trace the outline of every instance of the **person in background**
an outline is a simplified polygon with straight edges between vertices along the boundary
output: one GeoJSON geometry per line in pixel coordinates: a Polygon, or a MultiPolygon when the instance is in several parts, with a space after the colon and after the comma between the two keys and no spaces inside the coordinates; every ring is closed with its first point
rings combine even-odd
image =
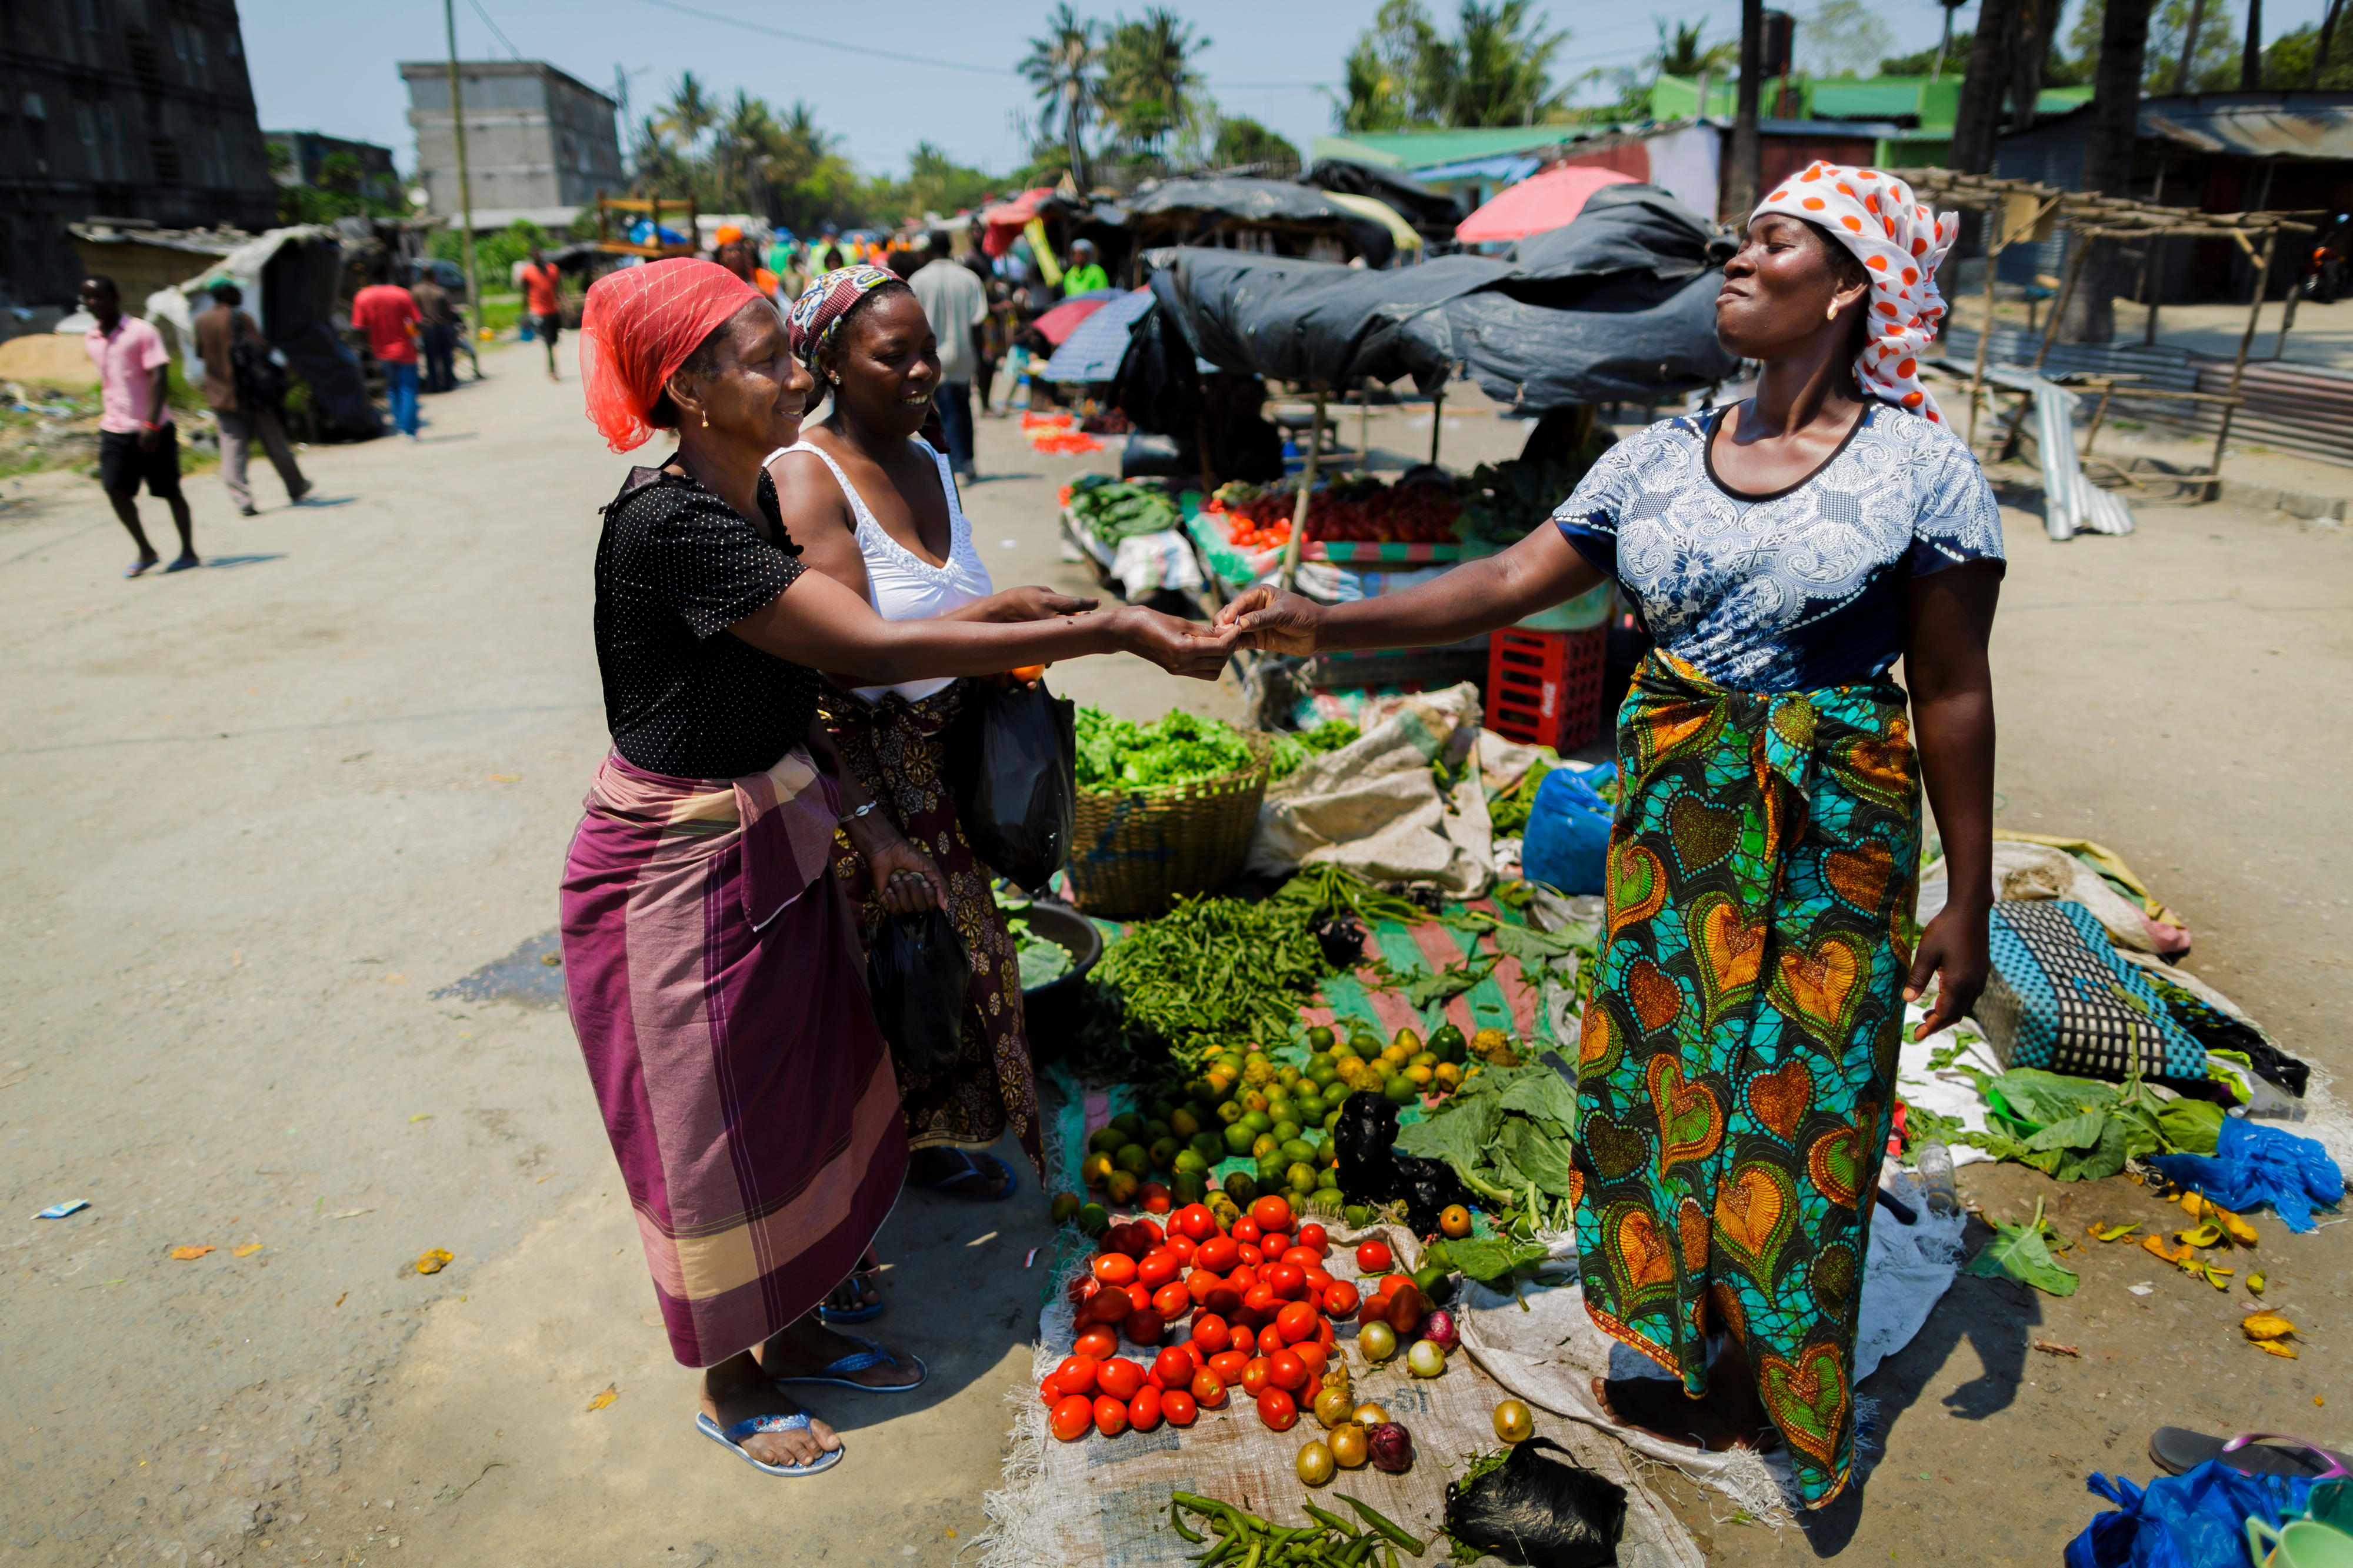
{"type": "Polygon", "coordinates": [[[979,416],[996,416],[992,407],[992,386],[999,364],[1008,351],[1019,322],[1011,301],[1011,289],[1002,281],[990,277],[983,282],[989,300],[988,314],[981,328],[977,363],[975,374],[976,410],[979,416]]]}
{"type": "Polygon", "coordinates": [[[952,468],[968,482],[976,479],[971,386],[982,361],[983,327],[988,317],[987,297],[975,274],[951,258],[951,239],[945,230],[934,230],[929,237],[929,261],[907,279],[937,339],[941,374],[934,401],[938,409],[952,468]]]}
{"type": "Polygon", "coordinates": [[[84,335],[85,349],[99,371],[101,389],[100,479],[117,516],[133,539],[140,555],[121,574],[137,578],[157,564],[160,558],[143,531],[134,499],[141,484],[168,507],[180,537],[181,553],[165,570],[173,573],[202,564],[192,547],[192,515],[180,486],[176,431],[167,405],[169,352],[153,325],[123,313],[118,287],[111,277],[92,274],[79,285],[80,304],[95,323],[84,335]]]}
{"type": "Polygon", "coordinates": [[[396,428],[409,440],[417,440],[418,332],[421,315],[413,295],[390,281],[390,260],[379,258],[372,266],[373,284],[360,290],[351,305],[351,325],[367,338],[371,352],[383,368],[390,412],[396,428]]]}
{"type": "Polygon", "coordinates": [[[1096,246],[1091,240],[1081,238],[1071,244],[1070,255],[1071,264],[1065,273],[1062,285],[1064,299],[1073,298],[1087,292],[1109,289],[1111,285],[1107,271],[1100,263],[1096,246]]]}
{"type": "Polygon", "coordinates": [[[454,298],[436,279],[431,270],[426,270],[410,285],[409,291],[419,310],[421,324],[419,340],[423,366],[423,391],[442,394],[455,389],[454,354],[460,323],[454,298]]]}
{"type": "Polygon", "coordinates": [[[197,352],[205,366],[204,392],[219,426],[223,482],[242,517],[257,515],[247,475],[251,442],[258,437],[287,490],[290,504],[299,504],[312,487],[300,470],[284,430],[275,390],[282,395],[282,381],[267,390],[255,384],[255,374],[237,374],[240,346],[250,364],[267,364],[269,348],[252,316],[241,310],[242,289],[223,279],[209,286],[214,306],[195,317],[193,328],[197,352]]]}
{"type": "Polygon", "coordinates": [[[776,302],[780,283],[777,275],[760,264],[756,247],[753,242],[744,237],[739,228],[728,225],[719,231],[722,240],[712,258],[715,262],[750,285],[773,302],[776,302]]]}
{"type": "Polygon", "coordinates": [[[560,298],[561,271],[544,258],[539,247],[531,247],[528,263],[519,271],[525,296],[525,308],[532,320],[533,333],[544,345],[548,379],[553,382],[561,380],[556,362],[556,344],[563,326],[560,298]]]}

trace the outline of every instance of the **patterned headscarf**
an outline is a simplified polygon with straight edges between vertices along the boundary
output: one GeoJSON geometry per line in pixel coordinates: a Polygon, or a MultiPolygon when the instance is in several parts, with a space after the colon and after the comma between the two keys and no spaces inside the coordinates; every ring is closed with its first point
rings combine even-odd
{"type": "Polygon", "coordinates": [[[881,288],[903,281],[884,268],[860,264],[828,271],[815,278],[792,306],[786,319],[791,352],[814,372],[820,356],[827,351],[842,319],[868,294],[881,288]]]}
{"type": "Polygon", "coordinates": [[[1917,204],[1907,184],[1884,172],[1816,162],[1762,200],[1750,217],[1772,212],[1819,224],[1864,263],[1870,280],[1871,333],[1854,368],[1866,390],[1939,423],[1942,413],[1917,376],[1917,356],[1932,340],[1946,308],[1934,276],[1957,231],[1957,214],[1936,214],[1928,205],[1917,204]]]}
{"type": "Polygon", "coordinates": [[[669,380],[712,331],[760,296],[735,275],[712,262],[693,258],[674,258],[615,271],[596,280],[587,290],[582,320],[582,378],[588,415],[616,453],[632,450],[655,434],[647,417],[669,380]]]}

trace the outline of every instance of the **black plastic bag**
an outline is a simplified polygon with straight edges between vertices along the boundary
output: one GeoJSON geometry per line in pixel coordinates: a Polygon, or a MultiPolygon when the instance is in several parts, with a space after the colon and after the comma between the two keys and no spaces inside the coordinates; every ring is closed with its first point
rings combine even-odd
{"type": "Polygon", "coordinates": [[[1042,894],[1067,859],[1073,833],[1075,804],[1075,737],[1073,703],[1053,696],[1042,683],[1005,689],[989,681],[971,681],[948,744],[949,773],[961,825],[975,854],[984,864],[1035,894],[1042,894]]]}
{"type": "Polygon", "coordinates": [[[1424,1237],[1438,1232],[1440,1214],[1448,1206],[1469,1204],[1470,1195],[1454,1168],[1440,1160],[1418,1158],[1398,1152],[1394,1147],[1399,1126],[1398,1108],[1378,1093],[1359,1089],[1345,1100],[1334,1137],[1340,1189],[1348,1201],[1377,1205],[1401,1201],[1406,1206],[1408,1226],[1424,1237]]]}
{"type": "Polygon", "coordinates": [[[959,1052],[963,1016],[972,974],[968,949],[947,914],[934,909],[918,915],[886,917],[869,946],[868,978],[872,1008],[883,1036],[902,1072],[925,1077],[952,1064],[959,1052]]]}
{"type": "Polygon", "coordinates": [[[1447,1487],[1446,1524],[1451,1534],[1507,1562],[1535,1568],[1598,1568],[1614,1562],[1626,1514],[1626,1491],[1609,1479],[1567,1460],[1567,1451],[1549,1439],[1533,1436],[1514,1447],[1503,1466],[1467,1484],[1451,1481],[1447,1487]]]}

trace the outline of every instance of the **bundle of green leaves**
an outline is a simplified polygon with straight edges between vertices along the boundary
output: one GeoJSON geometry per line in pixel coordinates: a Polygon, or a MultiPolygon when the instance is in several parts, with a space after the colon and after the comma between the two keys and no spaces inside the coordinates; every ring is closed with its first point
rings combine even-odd
{"type": "Polygon", "coordinates": [[[2164,1100],[2137,1077],[2119,1086],[2031,1068],[2014,1068],[1997,1075],[1965,1068],[1989,1106],[1987,1131],[1972,1132],[1957,1127],[1911,1130],[1915,1138],[1934,1131],[1951,1142],[1981,1148],[1997,1158],[2028,1164],[2063,1181],[2095,1180],[2121,1173],[2129,1159],[2162,1152],[2212,1152],[2219,1131],[2222,1109],[2200,1100],[2164,1100]]]}
{"type": "Polygon", "coordinates": [[[1271,776],[1277,781],[1287,777],[1312,757],[1339,750],[1359,738],[1360,731],[1354,722],[1345,718],[1330,720],[1311,730],[1275,735],[1272,746],[1271,776]]]}
{"type": "Polygon", "coordinates": [[[1181,1063],[1190,1066],[1207,1055],[1249,1040],[1272,1045],[1289,1042],[1303,1001],[1327,972],[1321,948],[1309,931],[1301,906],[1271,900],[1256,903],[1231,898],[1181,899],[1167,915],[1138,924],[1110,945],[1093,974],[1121,1003],[1127,1027],[1157,1037],[1181,1063]]]}
{"type": "Polygon", "coordinates": [[[1113,479],[1104,475],[1087,475],[1073,482],[1069,507],[1099,542],[1110,548],[1132,536],[1176,529],[1181,525],[1181,515],[1176,503],[1157,486],[1113,479]]]}
{"type": "MultiPolygon", "coordinates": [[[[1516,1068],[1484,1067],[1419,1121],[1401,1128],[1398,1146],[1415,1157],[1443,1160],[1497,1216],[1511,1243],[1505,1272],[1545,1255],[1535,1233],[1566,1229],[1570,1218],[1571,1152],[1577,1110],[1576,1089],[1556,1068],[1540,1061],[1516,1068]]],[[[1447,1243],[1448,1265],[1481,1279],[1506,1255],[1471,1247],[1467,1239],[1447,1243]]]]}
{"type": "Polygon", "coordinates": [[[1097,792],[1148,791],[1217,778],[1250,767],[1256,758],[1242,732],[1218,719],[1174,710],[1151,725],[1139,725],[1083,706],[1076,713],[1076,783],[1081,789],[1097,792]]]}

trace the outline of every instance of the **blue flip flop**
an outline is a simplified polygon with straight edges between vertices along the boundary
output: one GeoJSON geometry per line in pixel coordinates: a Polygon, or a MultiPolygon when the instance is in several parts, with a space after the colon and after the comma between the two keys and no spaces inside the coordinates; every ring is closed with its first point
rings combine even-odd
{"type": "MultiPolygon", "coordinates": [[[[821,1302],[816,1310],[820,1321],[828,1326],[860,1323],[871,1321],[881,1314],[886,1304],[878,1292],[876,1300],[855,1307],[837,1309],[821,1302]]],[[[874,1255],[871,1247],[861,1258],[861,1266],[852,1271],[843,1285],[858,1284],[871,1279],[881,1271],[879,1262],[867,1266],[874,1255]]]]}
{"type": "Polygon", "coordinates": [[[767,1475],[797,1479],[815,1475],[836,1466],[844,1456],[844,1447],[822,1452],[818,1459],[806,1466],[776,1466],[758,1460],[741,1446],[741,1439],[759,1432],[807,1429],[811,1419],[805,1412],[790,1415],[764,1415],[748,1419],[723,1429],[708,1414],[697,1413],[694,1422],[699,1432],[731,1449],[746,1462],[767,1475]]]}
{"type": "Polygon", "coordinates": [[[871,1385],[853,1381],[849,1374],[880,1366],[902,1364],[901,1358],[874,1342],[855,1335],[844,1336],[863,1348],[838,1359],[812,1374],[770,1379],[779,1388],[800,1384],[828,1384],[869,1394],[905,1394],[921,1386],[927,1377],[927,1368],[922,1359],[909,1352],[903,1363],[912,1363],[919,1375],[913,1383],[902,1385],[871,1385]]]}
{"type": "Polygon", "coordinates": [[[988,1153],[975,1154],[961,1150],[950,1152],[959,1155],[965,1163],[965,1170],[939,1182],[919,1182],[907,1184],[921,1189],[942,1192],[976,1203],[991,1203],[1006,1201],[1018,1190],[1018,1175],[1002,1161],[988,1153]],[[987,1177],[990,1173],[987,1167],[993,1167],[997,1177],[1006,1183],[1004,1190],[992,1195],[980,1195],[963,1190],[957,1185],[976,1176],[987,1177]]]}

